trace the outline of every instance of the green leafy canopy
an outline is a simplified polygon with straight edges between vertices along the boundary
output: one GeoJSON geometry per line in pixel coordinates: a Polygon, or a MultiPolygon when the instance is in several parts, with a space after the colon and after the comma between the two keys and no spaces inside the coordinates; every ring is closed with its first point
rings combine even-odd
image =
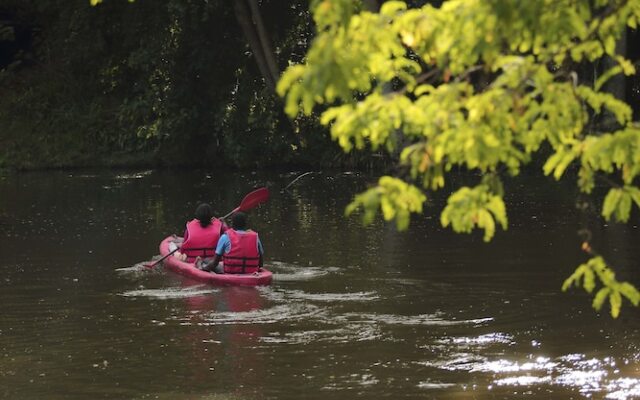
{"type": "MultiPolygon", "coordinates": [[[[507,216],[499,174],[518,175],[522,167],[540,154],[543,143],[553,150],[542,171],[560,180],[571,165],[579,169],[577,185],[585,193],[592,192],[595,176],[604,175],[622,183],[610,190],[602,207],[603,218],[627,222],[633,203],[640,208],[640,190],[634,183],[640,171],[640,125],[634,123],[630,106],[605,90],[608,81],[618,74],[636,74],[632,63],[616,52],[616,43],[627,27],[636,28],[640,19],[640,0],[448,0],[439,9],[429,4],[412,10],[402,1],[385,1],[378,12],[366,11],[360,2],[345,0],[315,0],[311,6],[318,32],[302,64],[291,65],[280,78],[276,91],[285,98],[285,111],[292,117],[321,110],[321,123],[330,127],[331,135],[346,152],[368,146],[399,155],[400,172],[397,177],[381,177],[377,186],[360,195],[347,207],[347,214],[362,210],[365,223],[371,222],[379,209],[386,220],[395,219],[399,229],[408,227],[410,213],[421,213],[426,191],[443,188],[447,172],[456,167],[479,172],[483,177],[475,187],[464,187],[452,193],[441,215],[441,224],[462,233],[482,228],[486,242],[494,236],[497,225],[507,230],[507,216]],[[579,65],[607,58],[613,66],[594,79],[581,81],[579,65]],[[595,118],[610,116],[614,123],[594,125],[595,118]]],[[[594,290],[596,277],[603,286],[593,302],[598,310],[608,295],[612,316],[617,317],[623,297],[638,305],[637,291],[629,284],[616,281],[603,259],[596,257],[577,269],[564,288],[584,277],[584,289],[594,290]]]]}

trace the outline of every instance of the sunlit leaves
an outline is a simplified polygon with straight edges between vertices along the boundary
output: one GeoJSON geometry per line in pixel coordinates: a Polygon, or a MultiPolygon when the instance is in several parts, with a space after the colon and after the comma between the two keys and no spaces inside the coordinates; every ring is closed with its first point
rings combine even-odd
{"type": "Polygon", "coordinates": [[[640,129],[632,126],[613,133],[596,136],[591,136],[585,139],[581,144],[581,161],[583,168],[587,168],[593,171],[599,171],[610,174],[619,171],[620,177],[625,184],[630,185],[640,173],[640,129]]]}
{"type": "Polygon", "coordinates": [[[640,189],[632,186],[624,186],[626,187],[610,189],[605,198],[602,211],[602,215],[608,220],[613,217],[616,221],[623,222],[627,222],[631,213],[632,201],[640,208],[640,189]]]}
{"type": "Polygon", "coordinates": [[[404,127],[405,131],[411,127],[407,125],[403,126],[404,121],[411,121],[404,115],[414,109],[410,100],[404,96],[384,95],[373,93],[361,102],[354,104],[349,103],[338,107],[333,107],[323,113],[320,121],[324,124],[333,123],[331,131],[332,136],[345,151],[350,151],[353,146],[362,150],[367,140],[375,150],[382,146],[390,150],[394,149],[395,132],[404,127]]]}
{"type": "Polygon", "coordinates": [[[551,156],[547,160],[543,167],[543,170],[546,176],[552,173],[556,180],[560,179],[564,172],[571,162],[575,160],[578,156],[578,152],[576,147],[570,148],[561,147],[551,156]]]}
{"type": "MultiPolygon", "coordinates": [[[[351,1],[317,1],[313,4],[314,17],[320,29],[308,54],[303,68],[292,66],[286,70],[277,86],[277,92],[282,96],[287,96],[285,112],[294,118],[300,110],[300,105],[304,114],[310,114],[314,104],[330,103],[337,99],[349,102],[355,92],[365,93],[381,86],[376,83],[388,82],[397,78],[409,85],[414,85],[414,76],[421,71],[419,64],[406,56],[406,50],[397,36],[388,27],[390,16],[368,12],[354,13],[356,9],[351,1]]],[[[386,10],[391,13],[392,9],[387,7],[386,10]]]]}
{"type": "Polygon", "coordinates": [[[380,14],[391,17],[396,16],[394,15],[400,11],[403,11],[407,9],[407,4],[402,1],[387,1],[383,3],[380,9],[380,14]]]}
{"type": "Polygon", "coordinates": [[[599,92],[583,85],[580,85],[576,90],[579,96],[583,98],[588,105],[597,113],[600,113],[605,108],[614,114],[618,122],[623,125],[631,121],[632,113],[631,107],[625,102],[615,98],[614,96],[608,93],[599,92]]]}
{"type": "Polygon", "coordinates": [[[579,265],[572,275],[566,279],[562,287],[563,292],[567,290],[572,286],[581,286],[590,294],[597,287],[596,278],[602,286],[595,295],[592,304],[596,310],[600,310],[604,304],[605,301],[608,297],[610,306],[610,312],[613,318],[617,318],[619,315],[623,298],[625,298],[635,306],[640,305],[640,293],[634,286],[627,282],[621,282],[616,279],[615,274],[606,264],[603,258],[599,256],[591,258],[587,263],[579,265]]]}
{"type": "Polygon", "coordinates": [[[426,200],[425,195],[417,188],[399,179],[383,175],[380,179],[377,186],[366,191],[356,196],[352,203],[347,206],[345,213],[348,215],[359,209],[363,210],[362,216],[364,224],[368,224],[372,223],[378,210],[382,211],[383,216],[386,221],[390,221],[395,219],[396,225],[399,230],[404,230],[409,226],[410,213],[421,213],[423,208],[423,204],[426,200]]]}
{"type": "MultiPolygon", "coordinates": [[[[399,201],[389,193],[413,193],[409,198],[417,199],[418,192],[443,189],[449,170],[476,171],[480,176],[519,175],[521,168],[545,149],[543,172],[559,180],[576,166],[579,190],[590,194],[599,175],[612,175],[606,180],[620,185],[607,194],[602,211],[604,218],[627,222],[634,203],[640,205],[640,193],[636,179],[640,172],[640,129],[633,123],[631,107],[604,89],[612,76],[636,73],[633,63],[616,53],[616,43],[628,26],[636,27],[640,19],[640,0],[599,1],[581,0],[448,0],[437,8],[429,4],[414,9],[399,1],[384,2],[379,13],[357,11],[356,2],[319,0],[311,4],[319,32],[303,64],[288,67],[278,85],[278,93],[286,99],[286,112],[293,118],[301,111],[309,115],[316,106],[322,106],[321,122],[329,128],[333,139],[346,151],[367,148],[389,151],[415,185],[409,190],[386,182],[356,197],[347,212],[362,208],[365,222],[371,222],[380,208],[386,221],[393,219],[404,228],[408,222],[407,201],[399,201]],[[606,56],[614,65],[600,75],[584,79],[580,65],[603,61],[606,56]],[[598,124],[603,119],[612,120],[606,124],[598,124]]],[[[500,179],[484,179],[476,187],[463,187],[452,193],[441,215],[441,223],[460,233],[482,228],[486,242],[495,235],[496,225],[507,228],[507,216],[500,179]]],[[[605,285],[607,290],[598,292],[594,305],[601,306],[608,298],[613,310],[619,310],[621,287],[605,285]]],[[[600,273],[589,263],[578,274],[587,289],[593,291],[600,273]]]]}
{"type": "Polygon", "coordinates": [[[358,2],[350,0],[313,0],[311,3],[311,8],[315,11],[313,12],[314,20],[319,30],[323,31],[339,25],[346,25],[352,16],[357,10],[358,2]]]}
{"type": "Polygon", "coordinates": [[[447,204],[441,215],[441,222],[444,227],[451,225],[454,230],[459,233],[469,233],[476,227],[484,230],[484,241],[489,241],[494,235],[497,221],[503,229],[507,229],[507,221],[506,208],[501,196],[492,193],[486,183],[473,188],[463,187],[449,197],[447,204]]]}

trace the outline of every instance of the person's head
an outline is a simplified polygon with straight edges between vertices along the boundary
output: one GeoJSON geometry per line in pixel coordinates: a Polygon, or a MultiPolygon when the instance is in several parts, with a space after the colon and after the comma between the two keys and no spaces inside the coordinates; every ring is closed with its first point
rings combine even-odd
{"type": "Polygon", "coordinates": [[[196,209],[195,214],[195,218],[199,221],[201,226],[204,227],[208,226],[210,224],[213,217],[213,213],[210,205],[206,203],[201,203],[196,209]]]}
{"type": "Polygon", "coordinates": [[[231,218],[232,228],[236,230],[246,230],[247,226],[247,214],[243,212],[238,211],[233,214],[231,218]]]}

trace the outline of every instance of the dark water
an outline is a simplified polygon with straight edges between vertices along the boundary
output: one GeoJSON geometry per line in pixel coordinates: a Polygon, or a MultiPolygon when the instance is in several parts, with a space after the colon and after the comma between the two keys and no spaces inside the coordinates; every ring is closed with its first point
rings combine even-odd
{"type": "MultiPolygon", "coordinates": [[[[524,178],[509,185],[524,194],[509,197],[510,227],[489,244],[482,243],[481,235],[455,235],[440,227],[433,207],[413,223],[409,232],[400,233],[380,223],[363,229],[357,220],[341,217],[350,197],[373,179],[353,173],[318,173],[306,176],[282,192],[298,173],[236,174],[224,178],[201,171],[71,172],[0,175],[1,287],[0,316],[0,399],[278,399],[431,398],[435,399],[512,398],[558,399],[602,398],[619,399],[640,398],[640,311],[626,304],[618,321],[590,309],[590,298],[575,289],[570,295],[559,291],[562,282],[583,259],[576,233],[581,216],[575,211],[572,188],[563,189],[543,179],[524,178]],[[228,213],[253,187],[270,186],[272,200],[250,214],[252,226],[261,233],[268,266],[276,273],[273,286],[262,288],[219,288],[194,283],[159,268],[152,272],[137,265],[157,254],[159,241],[169,233],[180,233],[200,199],[210,201],[220,215],[228,213]]],[[[628,227],[610,226],[595,230],[596,240],[616,263],[619,277],[640,284],[638,217],[628,227]]]]}

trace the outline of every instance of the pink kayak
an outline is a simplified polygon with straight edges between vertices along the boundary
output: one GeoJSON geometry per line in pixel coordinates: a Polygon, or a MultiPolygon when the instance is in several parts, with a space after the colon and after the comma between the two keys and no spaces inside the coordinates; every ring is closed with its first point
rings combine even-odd
{"type": "MultiPolygon", "coordinates": [[[[166,268],[174,272],[195,280],[216,285],[256,286],[269,285],[272,280],[272,273],[264,268],[259,272],[252,274],[216,274],[200,270],[196,268],[194,263],[184,262],[171,255],[166,258],[163,262],[166,268]]],[[[169,245],[176,239],[174,236],[169,236],[160,243],[160,253],[163,257],[170,253],[169,245]]]]}

